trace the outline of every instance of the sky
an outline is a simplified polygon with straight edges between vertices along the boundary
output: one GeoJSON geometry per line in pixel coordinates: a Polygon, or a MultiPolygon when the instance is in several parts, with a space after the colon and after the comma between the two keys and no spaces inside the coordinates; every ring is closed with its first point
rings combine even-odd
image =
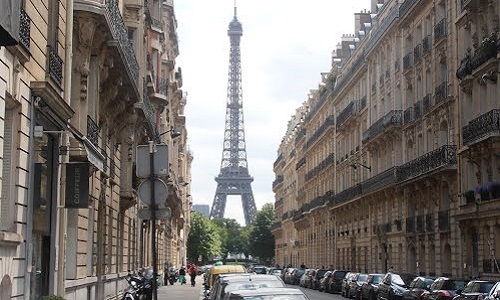
{"type": "MultiPolygon", "coordinates": [[[[286,131],[288,122],[295,111],[306,100],[311,89],[317,89],[321,79],[321,73],[331,71],[331,52],[340,41],[341,34],[354,34],[354,13],[370,9],[370,0],[306,0],[237,0],[237,17],[243,27],[243,34],[240,45],[241,53],[242,82],[245,138],[249,173],[254,179],[252,186],[253,194],[258,211],[265,204],[275,202],[272,184],[275,178],[273,164],[278,156],[277,151],[286,131]]],[[[228,26],[234,15],[234,0],[179,0],[174,3],[180,54],[177,58],[177,66],[182,68],[183,84],[182,90],[186,93],[187,102],[185,111],[188,135],[188,145],[194,157],[191,170],[192,181],[190,186],[193,204],[205,204],[212,205],[217,185],[214,178],[219,174],[224,134],[229,58],[229,38],[227,34],[228,26]]],[[[228,196],[224,217],[235,219],[244,226],[243,210],[240,196],[228,196]]]]}

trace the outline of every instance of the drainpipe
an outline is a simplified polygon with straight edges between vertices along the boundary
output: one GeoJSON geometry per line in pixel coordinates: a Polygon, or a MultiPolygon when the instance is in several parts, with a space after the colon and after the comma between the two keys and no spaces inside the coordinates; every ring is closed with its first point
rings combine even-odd
{"type": "MultiPolygon", "coordinates": [[[[67,212],[65,208],[66,173],[66,165],[69,161],[69,136],[68,132],[62,132],[60,145],[67,148],[66,155],[60,155],[59,173],[60,171],[59,202],[57,207],[58,213],[58,234],[57,275],[57,295],[65,297],[65,284],[66,272],[65,258],[67,231],[67,212]]],[[[71,106],[71,85],[72,63],[72,50],[73,28],[73,0],[66,0],[66,29],[65,34],[66,38],[65,42],[64,87],[64,99],[67,104],[71,106]]]]}

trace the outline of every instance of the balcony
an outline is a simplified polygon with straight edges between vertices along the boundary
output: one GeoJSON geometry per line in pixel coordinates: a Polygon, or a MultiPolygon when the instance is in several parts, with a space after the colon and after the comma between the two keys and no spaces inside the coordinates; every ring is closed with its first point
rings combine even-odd
{"type": "Polygon", "coordinates": [[[305,137],[306,133],[306,129],[303,127],[297,134],[295,140],[295,145],[296,145],[305,137]]]}
{"type": "Polygon", "coordinates": [[[51,79],[59,85],[61,85],[62,81],[63,71],[62,66],[63,68],[63,61],[58,55],[55,48],[47,45],[48,65],[48,73],[51,79]]]}
{"type": "Polygon", "coordinates": [[[423,106],[423,114],[425,114],[430,111],[430,110],[432,106],[431,95],[429,92],[427,95],[426,94],[422,100],[423,106]]]}
{"type": "Polygon", "coordinates": [[[87,131],[86,135],[88,140],[96,147],[98,147],[98,134],[100,129],[99,128],[96,122],[89,116],[87,116],[87,131]]]}
{"type": "Polygon", "coordinates": [[[402,125],[403,113],[401,110],[391,110],[391,111],[374,123],[374,124],[370,126],[368,130],[363,133],[363,138],[362,142],[367,143],[375,139],[378,135],[391,129],[398,128],[402,125]]]}
{"type": "Polygon", "coordinates": [[[307,181],[313,178],[319,174],[322,171],[328,167],[334,164],[334,153],[331,153],[331,154],[317,165],[310,171],[306,173],[305,180],[307,181]]]}
{"type": "Polygon", "coordinates": [[[373,192],[395,184],[397,181],[397,167],[391,167],[385,171],[374,176],[366,180],[361,183],[362,189],[364,194],[373,192]]]}
{"type": "Polygon", "coordinates": [[[462,60],[461,59],[460,65],[456,72],[456,75],[459,80],[464,80],[467,76],[472,74],[472,69],[471,60],[470,49],[462,60]]]}
{"type": "Polygon", "coordinates": [[[158,93],[162,95],[167,96],[168,81],[167,78],[161,77],[160,77],[158,81],[157,90],[158,93]]]}
{"type": "Polygon", "coordinates": [[[402,182],[413,179],[420,176],[430,173],[436,172],[444,168],[449,167],[455,166],[457,162],[457,146],[453,145],[444,145],[437,149],[431,151],[411,161],[400,166],[398,172],[398,182],[402,182]]]}
{"type": "Polygon", "coordinates": [[[361,184],[357,184],[357,185],[351,187],[338,193],[333,197],[330,200],[331,203],[332,201],[334,205],[339,205],[351,200],[362,194],[362,188],[361,184]]]}
{"type": "Polygon", "coordinates": [[[346,122],[348,118],[352,116],[354,112],[354,102],[350,102],[340,113],[337,118],[336,126],[337,130],[346,122]]]}
{"type": "Polygon", "coordinates": [[[496,136],[500,135],[500,109],[494,109],[470,121],[467,125],[462,128],[463,145],[470,145],[483,138],[491,136],[496,136]]]}
{"type": "Polygon", "coordinates": [[[275,188],[275,187],[282,183],[283,183],[284,179],[284,176],[282,175],[277,175],[275,181],[274,179],[272,186],[274,190],[275,188]]]}
{"type": "Polygon", "coordinates": [[[279,164],[279,163],[283,161],[283,153],[281,153],[278,157],[273,164],[273,168],[276,168],[279,164]]]}
{"type": "Polygon", "coordinates": [[[404,112],[404,125],[407,125],[411,123],[415,120],[414,110],[413,107],[408,107],[404,112]]]}
{"type": "Polygon", "coordinates": [[[429,35],[425,36],[422,42],[423,55],[424,55],[431,52],[430,51],[432,47],[432,37],[429,33],[429,35]]]}
{"type": "Polygon", "coordinates": [[[415,103],[414,104],[414,109],[415,119],[418,119],[422,117],[422,112],[423,114],[422,107],[422,101],[420,100],[415,103]]]}
{"type": "Polygon", "coordinates": [[[422,49],[422,45],[420,44],[418,44],[414,49],[414,62],[415,64],[419,62],[422,57],[423,53],[422,49]]]}
{"type": "Polygon", "coordinates": [[[30,18],[25,11],[21,7],[20,20],[20,42],[28,51],[30,48],[30,34],[31,20],[30,18]]]}
{"type": "Polygon", "coordinates": [[[281,230],[282,228],[281,222],[277,221],[279,222],[276,222],[272,224],[270,230],[272,231],[270,232],[281,230]]]}
{"type": "Polygon", "coordinates": [[[447,33],[447,28],[446,23],[447,19],[446,18],[442,18],[434,27],[434,43],[436,44],[446,37],[447,33]]]}
{"type": "Polygon", "coordinates": [[[314,133],[308,140],[306,143],[306,148],[308,148],[313,145],[316,141],[330,126],[334,125],[334,116],[330,115],[332,116],[328,116],[323,123],[314,133]]]}
{"type": "Polygon", "coordinates": [[[403,71],[405,72],[409,70],[413,65],[413,51],[408,52],[403,58],[403,71]]]}
{"type": "Polygon", "coordinates": [[[473,0],[462,0],[460,1],[461,7],[461,11],[464,11],[466,8],[467,10],[467,8],[472,1],[473,0]]]}
{"type": "Polygon", "coordinates": [[[399,10],[399,17],[402,18],[404,17],[406,13],[408,13],[413,5],[414,4],[419,1],[415,0],[406,0],[400,5],[399,10]]]}
{"type": "Polygon", "coordinates": [[[498,39],[497,34],[493,32],[488,36],[483,39],[479,44],[472,57],[470,61],[471,69],[474,70],[478,68],[492,58],[496,58],[497,51],[497,45],[498,39]]]}
{"type": "Polygon", "coordinates": [[[295,169],[296,170],[300,169],[301,167],[305,165],[306,161],[306,158],[304,157],[300,159],[297,163],[295,169]]]}
{"type": "Polygon", "coordinates": [[[447,97],[447,81],[443,81],[435,90],[435,103],[436,105],[442,102],[444,102],[447,97]]]}

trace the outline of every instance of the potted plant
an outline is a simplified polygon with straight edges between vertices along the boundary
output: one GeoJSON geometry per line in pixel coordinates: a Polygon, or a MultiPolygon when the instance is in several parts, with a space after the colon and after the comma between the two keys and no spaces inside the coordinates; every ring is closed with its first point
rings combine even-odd
{"type": "Polygon", "coordinates": [[[463,193],[464,198],[465,196],[466,202],[467,204],[472,203],[476,202],[475,201],[475,195],[473,190],[469,190],[463,193]]]}

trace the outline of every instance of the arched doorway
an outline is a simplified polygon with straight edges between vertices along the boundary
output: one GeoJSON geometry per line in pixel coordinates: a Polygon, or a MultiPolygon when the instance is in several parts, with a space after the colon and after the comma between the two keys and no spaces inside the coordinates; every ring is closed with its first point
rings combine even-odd
{"type": "Polygon", "coordinates": [[[452,275],[451,266],[451,254],[452,256],[451,250],[451,246],[447,243],[446,243],[443,248],[442,259],[441,257],[442,265],[442,275],[445,276],[450,276],[452,275]]]}

